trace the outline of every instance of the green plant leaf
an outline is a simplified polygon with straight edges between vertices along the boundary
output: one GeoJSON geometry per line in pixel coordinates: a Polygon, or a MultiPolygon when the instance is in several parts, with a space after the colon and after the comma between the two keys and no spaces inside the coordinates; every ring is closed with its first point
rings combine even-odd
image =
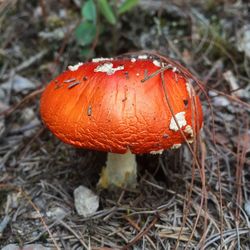
{"type": "Polygon", "coordinates": [[[127,0],[123,2],[124,3],[120,5],[122,6],[119,6],[118,10],[118,14],[122,14],[129,11],[130,10],[137,5],[139,1],[137,0],[127,0]]]}
{"type": "Polygon", "coordinates": [[[110,5],[107,0],[98,0],[99,8],[102,14],[106,19],[109,23],[113,25],[116,24],[116,18],[114,13],[110,5]]]}
{"type": "Polygon", "coordinates": [[[88,21],[92,21],[92,22],[96,23],[96,6],[93,0],[89,0],[82,6],[81,11],[81,13],[83,18],[88,21]]]}
{"type": "Polygon", "coordinates": [[[87,21],[82,23],[76,28],[75,33],[76,39],[78,43],[79,44],[83,46],[84,46],[88,45],[92,43],[96,35],[96,25],[91,22],[87,22],[87,21]]]}

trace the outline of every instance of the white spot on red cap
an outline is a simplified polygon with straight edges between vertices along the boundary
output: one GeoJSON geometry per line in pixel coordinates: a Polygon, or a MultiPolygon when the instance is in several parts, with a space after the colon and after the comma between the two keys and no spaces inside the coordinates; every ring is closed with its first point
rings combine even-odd
{"type": "Polygon", "coordinates": [[[181,144],[173,144],[171,148],[172,149],[177,149],[181,147],[181,144]]]}
{"type": "Polygon", "coordinates": [[[131,58],[131,62],[133,63],[136,62],[136,58],[131,58]]]}
{"type": "Polygon", "coordinates": [[[70,71],[74,71],[78,70],[79,67],[83,65],[83,63],[81,62],[78,63],[72,66],[70,66],[72,65],[68,66],[68,68],[70,71]]]}
{"type": "Polygon", "coordinates": [[[188,134],[190,137],[191,138],[187,140],[190,144],[191,142],[192,144],[194,135],[193,128],[189,125],[187,125],[184,130],[184,132],[188,134]]]}
{"type": "Polygon", "coordinates": [[[161,67],[161,62],[157,60],[153,60],[153,64],[158,67],[161,67]]]}
{"type": "Polygon", "coordinates": [[[113,67],[113,63],[108,62],[97,66],[94,70],[94,72],[100,72],[107,73],[107,75],[111,75],[115,73],[117,71],[123,70],[125,68],[123,67],[125,66],[121,65],[115,68],[113,67]]]}
{"type": "Polygon", "coordinates": [[[139,54],[138,59],[143,59],[141,60],[145,59],[144,60],[148,58],[148,55],[140,55],[139,54]]]}
{"type": "Polygon", "coordinates": [[[173,67],[172,71],[174,72],[174,73],[178,71],[177,67],[173,67]]]}
{"type": "Polygon", "coordinates": [[[153,155],[158,154],[162,154],[164,150],[165,149],[159,149],[161,150],[151,151],[150,150],[150,154],[155,154],[153,155]]]}
{"type": "Polygon", "coordinates": [[[175,115],[175,118],[174,120],[174,117],[172,117],[170,122],[170,126],[169,126],[171,130],[178,131],[180,126],[180,128],[181,128],[187,124],[187,122],[185,118],[185,112],[186,111],[180,112],[175,115]],[[178,125],[176,123],[177,120],[178,125]],[[179,125],[179,127],[177,126],[179,125]],[[175,120],[176,119],[176,122],[175,120]]]}
{"type": "Polygon", "coordinates": [[[98,62],[107,61],[111,61],[115,59],[111,58],[106,58],[100,57],[102,58],[94,58],[93,57],[92,62],[98,62]]]}
{"type": "Polygon", "coordinates": [[[192,137],[194,136],[193,130],[191,126],[189,125],[187,125],[184,130],[184,132],[188,134],[192,137]]]}

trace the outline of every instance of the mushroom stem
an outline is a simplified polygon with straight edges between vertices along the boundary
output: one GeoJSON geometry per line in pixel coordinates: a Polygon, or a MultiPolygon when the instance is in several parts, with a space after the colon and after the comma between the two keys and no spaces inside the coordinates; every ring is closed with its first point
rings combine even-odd
{"type": "Polygon", "coordinates": [[[108,153],[107,162],[106,161],[106,166],[102,171],[100,179],[98,183],[98,186],[102,188],[115,187],[113,186],[120,187],[128,187],[133,188],[136,186],[137,182],[137,168],[136,159],[135,155],[128,151],[128,152],[124,154],[108,153]]]}

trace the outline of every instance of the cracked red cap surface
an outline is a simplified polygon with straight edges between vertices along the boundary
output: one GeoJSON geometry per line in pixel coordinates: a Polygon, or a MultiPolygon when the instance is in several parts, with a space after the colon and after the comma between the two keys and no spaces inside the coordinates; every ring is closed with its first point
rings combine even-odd
{"type": "Polygon", "coordinates": [[[185,141],[180,131],[182,130],[190,142],[199,130],[202,123],[202,110],[199,98],[195,95],[189,79],[185,78],[175,66],[163,64],[157,60],[146,56],[132,57],[108,59],[107,58],[95,59],[91,62],[79,63],[73,66],[69,66],[67,70],[50,82],[43,93],[41,99],[40,110],[42,119],[51,132],[64,142],[78,147],[117,153],[124,153],[129,150],[133,153],[148,153],[170,148],[177,148],[185,141]],[[163,67],[167,67],[162,74],[164,78],[164,84],[160,73],[154,74],[163,67]],[[166,94],[163,87],[165,82],[166,94]]]}

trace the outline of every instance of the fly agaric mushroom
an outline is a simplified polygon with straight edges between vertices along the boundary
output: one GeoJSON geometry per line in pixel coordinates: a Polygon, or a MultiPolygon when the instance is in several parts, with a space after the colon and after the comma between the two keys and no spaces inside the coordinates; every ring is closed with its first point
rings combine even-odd
{"type": "Polygon", "coordinates": [[[86,63],[79,63],[74,66],[69,66],[67,70],[50,82],[42,95],[40,108],[42,119],[48,128],[61,140],[76,147],[108,152],[106,167],[102,172],[99,185],[104,188],[112,186],[123,186],[134,187],[136,183],[136,163],[135,154],[150,153],[161,153],[164,149],[180,147],[183,142],[191,142],[201,127],[202,121],[202,110],[199,98],[195,95],[189,79],[178,67],[176,63],[170,64],[152,55],[140,55],[138,56],[122,56],[115,58],[98,58],[86,63]]]}

